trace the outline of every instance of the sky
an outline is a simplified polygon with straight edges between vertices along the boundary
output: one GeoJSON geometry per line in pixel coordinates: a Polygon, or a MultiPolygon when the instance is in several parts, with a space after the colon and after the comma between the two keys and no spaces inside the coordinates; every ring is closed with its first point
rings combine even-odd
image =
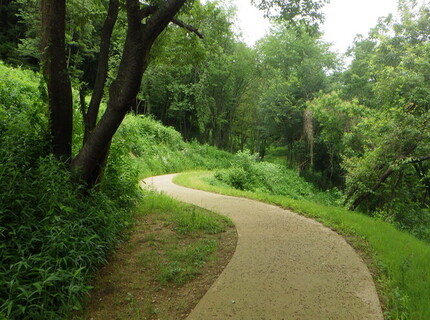
{"type": "Polygon", "coordinates": [[[389,13],[396,14],[397,8],[397,0],[331,0],[324,10],[326,16],[326,20],[321,28],[324,33],[323,39],[327,42],[332,43],[334,51],[343,53],[351,46],[356,35],[361,34],[365,36],[369,33],[370,29],[376,26],[379,17],[387,16],[389,13]]]}
{"type": "MultiPolygon", "coordinates": [[[[375,26],[379,17],[386,16],[390,13],[395,13],[397,6],[397,0],[331,0],[324,10],[326,16],[326,20],[321,29],[325,33],[323,40],[333,44],[332,50],[344,53],[353,42],[356,34],[360,34],[367,35],[371,28],[375,26]]],[[[270,24],[263,16],[262,12],[255,8],[250,4],[250,0],[232,0],[238,9],[237,15],[238,15],[237,27],[241,29],[245,42],[250,45],[254,45],[257,40],[265,35],[270,28],[270,24]]]]}

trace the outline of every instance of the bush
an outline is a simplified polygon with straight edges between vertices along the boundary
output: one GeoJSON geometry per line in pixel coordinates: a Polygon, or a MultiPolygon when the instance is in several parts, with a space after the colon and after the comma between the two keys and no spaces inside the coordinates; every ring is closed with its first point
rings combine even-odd
{"type": "Polygon", "coordinates": [[[307,182],[294,171],[282,165],[257,160],[257,156],[248,152],[237,152],[231,168],[220,170],[215,173],[215,178],[237,189],[254,192],[263,192],[278,195],[282,195],[287,196],[293,199],[311,199],[326,203],[333,203],[336,197],[327,192],[321,192],[315,189],[312,184],[307,182]]]}
{"type": "Polygon", "coordinates": [[[137,116],[129,114],[126,118],[113,140],[125,154],[131,155],[139,169],[140,174],[140,178],[167,173],[173,173],[193,169],[207,169],[224,168],[230,166],[233,158],[232,154],[207,145],[200,145],[196,142],[192,143],[185,143],[182,138],[179,132],[172,128],[163,126],[161,123],[147,116],[137,116]]]}

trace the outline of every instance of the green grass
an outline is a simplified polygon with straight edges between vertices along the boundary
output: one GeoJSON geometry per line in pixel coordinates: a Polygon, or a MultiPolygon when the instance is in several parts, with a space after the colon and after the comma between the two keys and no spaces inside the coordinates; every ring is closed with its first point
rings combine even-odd
{"type": "Polygon", "coordinates": [[[202,239],[194,242],[185,247],[177,245],[169,249],[166,254],[166,261],[159,265],[158,270],[159,270],[157,279],[161,284],[165,284],[171,282],[175,283],[177,285],[183,285],[200,273],[200,270],[208,260],[212,258],[212,254],[217,250],[217,242],[212,239],[202,239]]]}
{"type": "Polygon", "coordinates": [[[84,312],[76,314],[75,319],[179,319],[183,314],[187,314],[208,288],[204,285],[213,281],[220,270],[218,267],[220,263],[224,264],[229,255],[233,254],[235,242],[227,241],[225,237],[235,232],[232,220],[204,209],[180,202],[156,191],[142,190],[143,196],[135,211],[135,222],[128,232],[128,240],[121,245],[120,249],[113,253],[109,263],[95,278],[92,291],[84,312]]]}
{"type": "Polygon", "coordinates": [[[202,238],[203,235],[213,235],[221,233],[225,231],[227,227],[233,227],[232,221],[228,218],[198,207],[182,203],[169,197],[164,194],[151,191],[147,191],[141,205],[138,210],[147,214],[157,214],[162,216],[165,221],[165,225],[170,226],[177,234],[169,234],[166,240],[160,239],[158,235],[153,234],[147,236],[147,241],[151,242],[165,243],[165,252],[162,257],[152,257],[157,261],[156,266],[152,269],[157,270],[157,280],[162,284],[166,284],[172,282],[178,285],[183,285],[199,274],[200,270],[208,260],[213,259],[213,254],[217,249],[217,240],[202,238]],[[182,239],[193,239],[190,243],[184,246],[182,239]]]}
{"type": "Polygon", "coordinates": [[[143,199],[138,211],[147,212],[168,214],[169,221],[175,225],[175,230],[184,235],[188,235],[194,233],[202,232],[210,234],[216,234],[225,231],[226,227],[230,227],[233,226],[233,222],[227,217],[216,214],[216,213],[193,206],[184,204],[164,194],[155,192],[149,192],[145,191],[143,199]]]}
{"type": "Polygon", "coordinates": [[[393,225],[357,212],[352,212],[343,208],[327,206],[304,200],[295,200],[282,196],[236,190],[214,180],[212,172],[205,172],[191,172],[182,174],[176,177],[174,181],[179,184],[194,188],[235,196],[250,198],[278,205],[291,209],[296,212],[315,219],[345,235],[353,235],[357,240],[353,244],[371,254],[379,271],[376,279],[379,283],[378,287],[382,292],[386,308],[386,319],[400,319],[423,320],[430,319],[430,246],[407,233],[396,229],[393,225]]]}

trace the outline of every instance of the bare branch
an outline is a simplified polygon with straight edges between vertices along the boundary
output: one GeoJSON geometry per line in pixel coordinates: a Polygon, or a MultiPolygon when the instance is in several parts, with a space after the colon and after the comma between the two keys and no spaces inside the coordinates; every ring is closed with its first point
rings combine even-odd
{"type": "Polygon", "coordinates": [[[204,35],[197,30],[196,28],[191,25],[187,24],[180,20],[176,18],[172,18],[172,22],[177,25],[190,31],[191,32],[195,33],[199,38],[204,39],[204,35]]]}

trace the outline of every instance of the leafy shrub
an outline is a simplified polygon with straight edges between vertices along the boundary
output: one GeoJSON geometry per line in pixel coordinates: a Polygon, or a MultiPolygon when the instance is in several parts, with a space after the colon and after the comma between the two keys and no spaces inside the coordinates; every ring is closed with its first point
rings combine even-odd
{"type": "Polygon", "coordinates": [[[207,169],[224,168],[230,166],[233,158],[232,154],[207,145],[200,145],[196,142],[192,143],[185,143],[182,138],[179,132],[172,128],[163,126],[161,123],[147,116],[137,116],[129,114],[126,118],[113,139],[114,143],[125,149],[121,151],[132,156],[139,169],[141,178],[153,175],[178,172],[193,169],[207,169]]]}
{"type": "Polygon", "coordinates": [[[263,192],[278,195],[284,195],[294,199],[313,199],[322,202],[333,202],[333,197],[327,192],[320,192],[302,178],[294,171],[282,165],[278,164],[257,161],[257,156],[248,152],[237,152],[231,168],[220,170],[215,173],[215,178],[237,189],[254,192],[263,192]]]}

